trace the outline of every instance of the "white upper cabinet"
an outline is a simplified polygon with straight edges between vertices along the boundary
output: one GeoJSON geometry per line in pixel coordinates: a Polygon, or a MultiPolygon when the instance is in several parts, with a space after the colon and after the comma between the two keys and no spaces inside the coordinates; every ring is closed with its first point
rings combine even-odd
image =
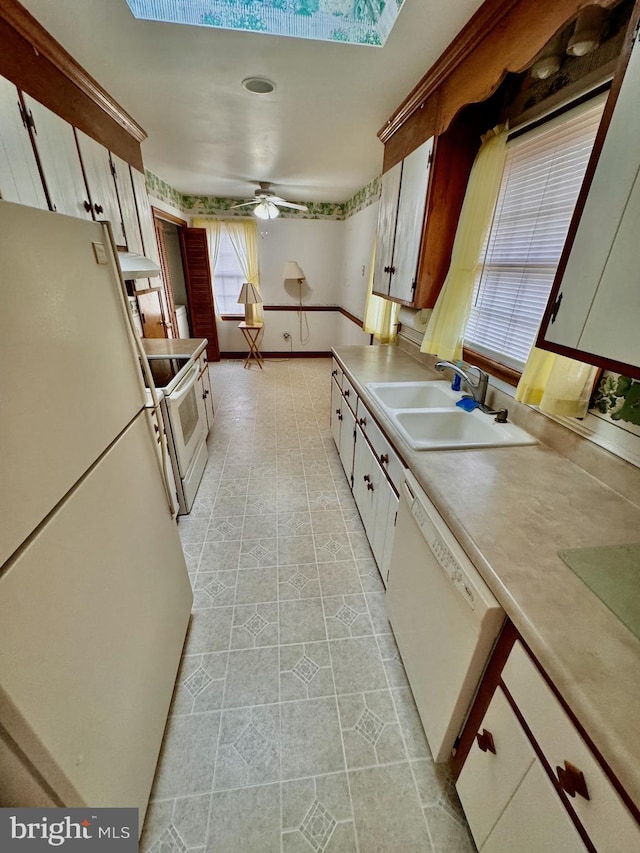
{"type": "Polygon", "coordinates": [[[143,250],[135,199],[129,164],[111,152],[111,159],[114,169],[114,175],[116,182],[126,240],[128,251],[143,254],[143,250]]]}
{"type": "Polygon", "coordinates": [[[81,218],[92,219],[92,213],[74,133],[72,125],[26,94],[23,95],[32,124],[37,149],[53,209],[57,212],[81,218]]]}
{"type": "Polygon", "coordinates": [[[375,293],[408,303],[414,300],[418,262],[422,237],[430,167],[434,141],[432,137],[416,149],[402,161],[383,174],[377,233],[377,242],[373,289],[375,293]]]}
{"type": "Polygon", "coordinates": [[[610,364],[621,371],[640,367],[640,338],[638,334],[638,318],[640,314],[640,290],[638,270],[638,237],[640,233],[640,128],[640,48],[636,39],[620,90],[559,286],[550,299],[558,309],[543,326],[540,338],[553,345],[571,348],[582,360],[603,365],[610,364]]]}
{"type": "Polygon", "coordinates": [[[153,216],[147,193],[144,174],[131,166],[131,175],[134,194],[142,237],[144,253],[147,257],[160,264],[160,259],[155,232],[153,216]]]}
{"type": "Polygon", "coordinates": [[[81,131],[76,129],[78,144],[93,207],[94,215],[97,220],[108,220],[111,225],[115,240],[117,245],[124,246],[126,242],[115,182],[108,149],[85,134],[81,131]]]}
{"type": "Polygon", "coordinates": [[[389,293],[395,234],[402,170],[402,162],[399,162],[382,175],[377,230],[377,236],[373,283],[373,290],[377,293],[385,294],[389,293]]]}
{"type": "Polygon", "coordinates": [[[40,209],[48,209],[48,204],[31,141],[22,117],[18,91],[15,85],[0,76],[0,198],[40,209]]]}
{"type": "Polygon", "coordinates": [[[405,302],[413,302],[415,293],[417,269],[421,242],[430,168],[433,146],[433,138],[431,138],[404,159],[398,207],[395,244],[393,256],[394,271],[390,281],[389,295],[405,302]]]}

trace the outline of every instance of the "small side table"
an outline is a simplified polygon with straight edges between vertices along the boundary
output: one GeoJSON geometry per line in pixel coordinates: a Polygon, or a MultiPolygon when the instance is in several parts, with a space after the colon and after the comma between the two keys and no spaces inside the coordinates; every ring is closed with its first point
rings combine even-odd
{"type": "Polygon", "coordinates": [[[263,358],[259,350],[257,342],[260,334],[263,328],[264,323],[249,324],[243,321],[237,326],[242,332],[249,347],[249,351],[244,362],[244,368],[249,367],[252,360],[256,362],[262,370],[262,366],[263,358]]]}

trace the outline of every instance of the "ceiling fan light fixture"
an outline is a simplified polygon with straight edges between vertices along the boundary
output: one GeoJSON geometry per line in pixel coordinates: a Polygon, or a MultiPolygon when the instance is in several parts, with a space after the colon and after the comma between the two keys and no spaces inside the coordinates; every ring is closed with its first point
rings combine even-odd
{"type": "Polygon", "coordinates": [[[247,77],[242,82],[242,87],[249,92],[253,94],[263,95],[271,93],[276,89],[276,85],[273,81],[260,77],[247,77]]]}
{"type": "Polygon", "coordinates": [[[273,219],[277,218],[280,214],[278,207],[273,203],[269,201],[262,201],[256,205],[253,212],[256,217],[265,220],[273,219]]]}

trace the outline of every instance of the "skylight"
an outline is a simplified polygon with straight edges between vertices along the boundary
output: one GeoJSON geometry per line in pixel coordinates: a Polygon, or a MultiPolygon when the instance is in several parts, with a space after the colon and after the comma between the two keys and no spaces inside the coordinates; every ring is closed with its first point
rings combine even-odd
{"type": "Polygon", "coordinates": [[[126,0],[134,16],[139,19],[264,33],[274,35],[375,46],[383,46],[394,24],[404,0],[126,0]]]}

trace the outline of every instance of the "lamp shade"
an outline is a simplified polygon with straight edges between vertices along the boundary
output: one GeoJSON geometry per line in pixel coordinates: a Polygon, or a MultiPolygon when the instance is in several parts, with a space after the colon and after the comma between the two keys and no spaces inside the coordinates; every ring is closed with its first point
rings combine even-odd
{"type": "Polygon", "coordinates": [[[295,261],[287,261],[284,268],[283,277],[285,280],[290,279],[304,279],[305,275],[298,263],[295,261]]]}
{"type": "Polygon", "coordinates": [[[253,304],[262,303],[262,298],[256,286],[252,283],[248,282],[244,282],[241,287],[241,290],[237,300],[238,304],[253,304]]]}
{"type": "Polygon", "coordinates": [[[279,208],[272,202],[268,201],[261,201],[254,209],[254,215],[259,218],[267,220],[277,218],[280,214],[279,208]]]}

